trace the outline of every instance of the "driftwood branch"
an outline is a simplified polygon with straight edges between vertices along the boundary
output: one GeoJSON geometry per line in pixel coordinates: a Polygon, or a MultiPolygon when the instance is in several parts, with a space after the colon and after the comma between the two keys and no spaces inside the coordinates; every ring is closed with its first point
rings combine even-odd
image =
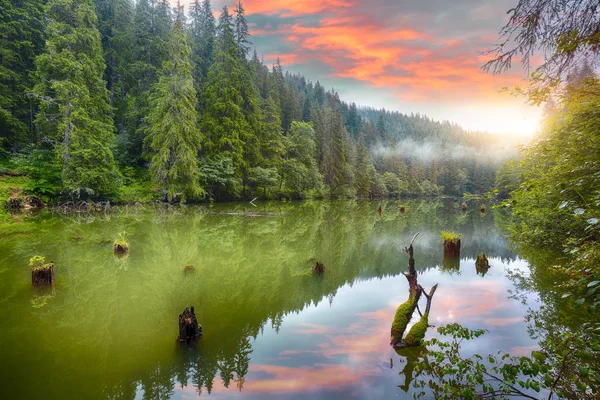
{"type": "Polygon", "coordinates": [[[404,251],[410,255],[412,251],[412,248],[414,241],[416,238],[420,233],[421,232],[417,232],[414,236],[410,242],[409,246],[403,249],[403,251],[404,251]]]}

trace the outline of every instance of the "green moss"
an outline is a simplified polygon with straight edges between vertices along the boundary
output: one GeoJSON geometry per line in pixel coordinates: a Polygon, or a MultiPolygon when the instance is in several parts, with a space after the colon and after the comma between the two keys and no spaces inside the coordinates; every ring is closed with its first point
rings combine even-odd
{"type": "Polygon", "coordinates": [[[457,243],[460,239],[462,236],[462,234],[446,231],[442,231],[441,234],[441,238],[446,242],[450,242],[457,243]]]}
{"type": "Polygon", "coordinates": [[[428,326],[429,326],[428,321],[428,313],[426,312],[421,318],[418,322],[413,325],[408,333],[405,338],[405,343],[410,346],[419,346],[423,340],[425,336],[428,326]]]}
{"type": "Polygon", "coordinates": [[[396,311],[391,330],[391,336],[398,341],[400,341],[412,316],[413,313],[416,306],[415,297],[411,296],[407,301],[399,306],[396,311]]]}

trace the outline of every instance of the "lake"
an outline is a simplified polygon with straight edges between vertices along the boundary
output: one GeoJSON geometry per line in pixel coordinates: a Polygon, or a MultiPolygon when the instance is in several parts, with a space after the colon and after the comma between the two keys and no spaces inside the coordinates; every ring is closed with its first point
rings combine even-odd
{"type": "MultiPolygon", "coordinates": [[[[435,327],[455,321],[471,328],[486,328],[490,333],[464,347],[466,352],[494,353],[501,350],[526,355],[537,346],[529,336],[524,318],[529,306],[510,297],[514,284],[506,272],[528,270],[528,264],[511,249],[502,233],[508,217],[497,209],[483,214],[472,207],[463,215],[458,204],[451,201],[409,201],[406,213],[399,213],[398,202],[324,201],[217,204],[213,206],[149,207],[122,206],[99,212],[45,212],[37,216],[15,216],[15,229],[0,235],[0,384],[5,399],[125,398],[136,399],[251,398],[361,398],[368,399],[411,398],[413,351],[396,352],[390,345],[390,329],[396,308],[408,298],[407,255],[402,250],[419,231],[413,249],[420,283],[427,290],[438,283],[429,319],[435,327]],[[205,335],[196,347],[182,347],[176,343],[179,313],[192,304],[205,335]],[[28,262],[33,255],[42,255],[56,264],[55,285],[51,288],[32,288],[28,262]],[[441,230],[453,230],[463,234],[460,266],[444,264],[440,234],[441,230]],[[112,242],[120,232],[125,232],[132,250],[121,259],[113,254],[112,242]],[[492,268],[483,276],[475,271],[475,257],[482,251],[488,256],[492,268]],[[324,263],[325,271],[321,276],[311,274],[317,260],[324,263]],[[194,265],[195,271],[185,271],[185,265],[194,265]]],[[[426,338],[438,336],[435,328],[429,328],[426,338]]],[[[530,293],[529,304],[534,304],[538,297],[530,293]]]]}

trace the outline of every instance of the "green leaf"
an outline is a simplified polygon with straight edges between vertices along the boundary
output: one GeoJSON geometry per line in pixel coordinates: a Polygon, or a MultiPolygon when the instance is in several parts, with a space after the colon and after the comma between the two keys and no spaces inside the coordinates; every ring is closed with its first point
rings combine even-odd
{"type": "Polygon", "coordinates": [[[575,306],[575,307],[579,307],[585,302],[585,298],[581,298],[574,302],[575,306]]]}
{"type": "Polygon", "coordinates": [[[599,280],[594,281],[590,282],[587,286],[588,288],[591,287],[598,285],[600,282],[599,280]]]}
{"type": "Polygon", "coordinates": [[[568,292],[564,294],[560,297],[562,298],[565,298],[571,296],[571,293],[568,292]]]}
{"type": "Polygon", "coordinates": [[[583,366],[579,366],[579,372],[580,372],[582,376],[587,377],[589,376],[589,369],[587,367],[583,366]]]}

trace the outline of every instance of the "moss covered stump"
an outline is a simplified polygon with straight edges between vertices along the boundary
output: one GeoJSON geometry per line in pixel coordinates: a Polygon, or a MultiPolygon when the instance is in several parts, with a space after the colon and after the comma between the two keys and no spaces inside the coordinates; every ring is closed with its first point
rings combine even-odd
{"type": "Polygon", "coordinates": [[[487,258],[484,253],[480,253],[477,257],[475,264],[477,273],[483,276],[488,272],[490,266],[487,258]]]}
{"type": "Polygon", "coordinates": [[[54,273],[55,267],[53,262],[50,262],[39,267],[32,269],[31,274],[32,272],[32,284],[35,286],[48,285],[52,285],[54,282],[54,273]]]}

